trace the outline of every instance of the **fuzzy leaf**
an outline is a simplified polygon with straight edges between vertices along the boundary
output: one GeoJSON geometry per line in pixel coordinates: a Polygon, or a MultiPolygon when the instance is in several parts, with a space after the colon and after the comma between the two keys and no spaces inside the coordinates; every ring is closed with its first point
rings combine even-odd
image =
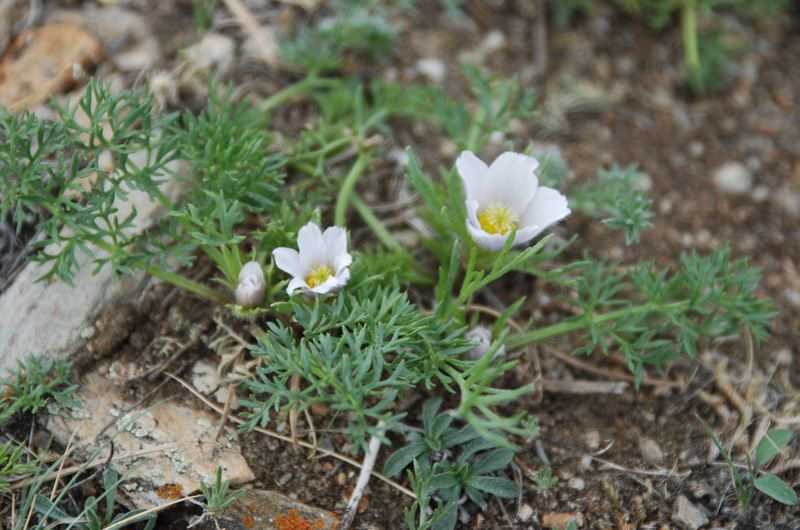
{"type": "Polygon", "coordinates": [[[392,454],[387,460],[384,467],[384,473],[388,476],[393,476],[409,465],[413,460],[421,455],[425,450],[425,445],[421,441],[401,448],[392,454]]]}
{"type": "Polygon", "coordinates": [[[766,433],[761,439],[757,447],[754,465],[757,467],[766,462],[779,453],[781,449],[787,445],[792,436],[793,432],[788,429],[776,429],[766,433]]]}
{"type": "Polygon", "coordinates": [[[509,498],[516,497],[519,492],[517,485],[513,482],[507,479],[496,477],[477,476],[468,480],[468,485],[489,494],[505,498],[509,498]]]}
{"type": "Polygon", "coordinates": [[[753,482],[756,488],[770,497],[784,504],[792,506],[798,504],[798,497],[796,492],[785,482],[770,472],[766,475],[762,477],[756,478],[753,482]]]}

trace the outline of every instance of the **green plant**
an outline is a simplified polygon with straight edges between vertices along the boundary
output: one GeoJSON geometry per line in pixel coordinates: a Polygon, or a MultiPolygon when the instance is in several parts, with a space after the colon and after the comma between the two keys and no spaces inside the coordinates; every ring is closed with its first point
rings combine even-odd
{"type": "Polygon", "coordinates": [[[71,393],[78,389],[78,385],[71,382],[71,374],[72,362],[64,359],[56,358],[46,358],[41,355],[30,355],[16,361],[19,368],[12,370],[7,370],[8,376],[0,379],[0,393],[0,426],[18,413],[26,413],[35,414],[49,403],[54,402],[59,405],[64,405],[72,407],[81,407],[82,405],[70,397],[71,393]]]}
{"type": "Polygon", "coordinates": [[[614,164],[608,171],[598,167],[596,179],[588,182],[583,186],[573,190],[570,205],[573,209],[581,211],[593,217],[608,217],[602,221],[611,228],[625,230],[625,238],[628,245],[640,240],[640,230],[653,226],[649,221],[655,215],[650,209],[652,201],[647,198],[647,193],[637,187],[648,175],[638,172],[635,164],[623,170],[614,164]]]}
{"type": "Polygon", "coordinates": [[[245,490],[240,489],[229,493],[230,481],[228,480],[222,481],[222,466],[217,469],[215,480],[210,489],[205,481],[201,481],[201,490],[206,502],[201,502],[193,501],[203,509],[203,514],[189,526],[194,527],[207,517],[213,517],[216,525],[216,519],[223,510],[235,502],[237,498],[244,494],[245,490]]]}
{"type": "Polygon", "coordinates": [[[746,473],[744,479],[739,472],[730,455],[723,447],[708,426],[700,417],[696,416],[722,455],[732,472],[740,505],[745,508],[751,504],[757,490],[784,504],[793,506],[798,504],[798,496],[791,486],[770,472],[757,477],[755,473],[757,468],[766,463],[780,452],[789,442],[793,434],[792,430],[782,429],[777,429],[767,432],[757,445],[755,459],[751,460],[750,455],[746,455],[746,473]]]}
{"type": "Polygon", "coordinates": [[[552,472],[550,468],[544,468],[539,471],[537,476],[533,478],[534,482],[542,488],[545,489],[549,488],[553,486],[558,482],[558,478],[551,476],[552,472]]]}
{"type": "Polygon", "coordinates": [[[52,519],[55,524],[66,525],[66,528],[75,528],[81,530],[101,530],[111,527],[115,529],[132,525],[141,522],[145,522],[144,530],[150,530],[155,527],[156,515],[142,508],[119,514],[114,517],[114,507],[116,496],[116,491],[123,479],[111,468],[106,468],[103,472],[103,493],[97,498],[90,496],[85,500],[83,510],[77,517],[69,514],[59,508],[57,503],[42,495],[35,495],[35,509],[45,520],[52,519]],[[105,499],[105,510],[103,514],[100,510],[100,502],[105,499]]]}

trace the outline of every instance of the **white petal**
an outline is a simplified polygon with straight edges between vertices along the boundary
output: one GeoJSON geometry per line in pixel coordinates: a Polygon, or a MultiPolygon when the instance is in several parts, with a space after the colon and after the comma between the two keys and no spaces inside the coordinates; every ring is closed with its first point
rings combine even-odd
{"type": "Polygon", "coordinates": [[[307,290],[311,288],[307,283],[304,278],[297,276],[293,277],[287,287],[287,293],[291,296],[295,290],[300,289],[307,290]]]}
{"type": "Polygon", "coordinates": [[[538,185],[538,177],[533,173],[538,166],[538,162],[535,158],[517,153],[507,152],[499,156],[490,166],[479,197],[476,197],[483,209],[494,203],[500,203],[514,208],[518,214],[524,211],[535,195],[538,185]]]}
{"type": "Polygon", "coordinates": [[[235,291],[235,297],[236,303],[246,308],[257,307],[263,303],[265,296],[265,286],[263,282],[259,283],[252,282],[249,279],[244,282],[240,282],[235,291]]]}
{"type": "Polygon", "coordinates": [[[326,229],[323,235],[327,250],[328,256],[327,262],[330,263],[338,256],[347,252],[347,234],[346,229],[339,227],[333,226],[326,229]]]}
{"type": "Polygon", "coordinates": [[[469,222],[467,222],[467,229],[474,241],[481,246],[490,250],[496,251],[501,250],[504,246],[508,236],[508,234],[504,235],[498,234],[490,234],[481,229],[474,226],[469,222]]]}
{"type": "Polygon", "coordinates": [[[259,263],[254,261],[250,261],[243,266],[238,276],[238,280],[240,283],[244,281],[245,278],[252,276],[256,278],[261,284],[265,283],[264,276],[262,268],[259,263]]]}
{"type": "Polygon", "coordinates": [[[332,291],[336,289],[340,286],[338,279],[334,276],[330,276],[325,282],[307,290],[305,294],[324,294],[332,291]]]}
{"type": "Polygon", "coordinates": [[[298,246],[300,258],[299,262],[300,268],[304,271],[309,271],[314,267],[327,263],[327,246],[324,240],[319,226],[310,221],[298,231],[298,246]]]}
{"type": "Polygon", "coordinates": [[[346,284],[350,277],[350,273],[349,269],[345,268],[343,270],[335,275],[335,277],[339,285],[342,286],[346,284]]]}
{"type": "Polygon", "coordinates": [[[306,275],[307,271],[300,266],[300,254],[294,249],[283,247],[273,249],[273,256],[277,267],[287,273],[295,277],[303,277],[306,275]]]}
{"type": "Polygon", "coordinates": [[[339,276],[352,262],[352,256],[348,253],[344,253],[336,256],[332,263],[332,268],[334,272],[334,275],[339,276]]]}
{"type": "MultiPolygon", "coordinates": [[[[483,247],[493,251],[500,251],[505,245],[510,233],[504,235],[498,234],[490,234],[479,228],[474,227],[470,222],[467,222],[468,231],[476,243],[483,247]]],[[[517,230],[512,246],[517,246],[530,241],[544,229],[536,226],[530,226],[517,230]]]]}
{"type": "Polygon", "coordinates": [[[540,187],[528,207],[523,213],[521,217],[521,224],[526,225],[532,225],[540,227],[540,231],[545,229],[552,224],[561,220],[571,213],[568,204],[567,198],[556,190],[548,187],[540,187]]]}
{"type": "Polygon", "coordinates": [[[477,210],[479,206],[478,202],[474,200],[466,200],[467,216],[467,222],[473,226],[476,230],[482,230],[480,223],[477,216],[477,210]]]}
{"type": "Polygon", "coordinates": [[[470,151],[463,151],[455,163],[459,174],[464,184],[467,201],[468,200],[474,199],[476,194],[478,194],[482,188],[482,184],[487,174],[488,166],[470,151]]]}

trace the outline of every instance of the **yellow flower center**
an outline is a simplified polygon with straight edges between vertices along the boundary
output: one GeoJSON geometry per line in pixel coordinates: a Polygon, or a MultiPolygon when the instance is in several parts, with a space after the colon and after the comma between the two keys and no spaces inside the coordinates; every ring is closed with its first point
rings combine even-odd
{"type": "Polygon", "coordinates": [[[310,273],[307,282],[310,287],[313,288],[324,283],[325,281],[333,275],[333,271],[326,265],[320,265],[320,266],[313,268],[310,273]]]}
{"type": "Polygon", "coordinates": [[[505,235],[516,227],[516,220],[517,216],[513,210],[503,204],[495,203],[487,208],[479,217],[479,222],[482,229],[489,234],[496,234],[505,235]]]}

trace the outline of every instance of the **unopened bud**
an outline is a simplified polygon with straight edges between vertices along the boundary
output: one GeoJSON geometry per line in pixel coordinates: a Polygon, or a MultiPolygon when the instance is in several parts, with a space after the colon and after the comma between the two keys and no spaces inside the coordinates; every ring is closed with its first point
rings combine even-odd
{"type": "MultiPolygon", "coordinates": [[[[465,334],[465,338],[475,344],[473,348],[465,354],[466,359],[471,360],[478,360],[485,356],[491,347],[492,340],[491,331],[487,327],[479,326],[470,330],[465,334]]],[[[500,346],[494,356],[495,357],[505,354],[505,346],[500,346]]]]}
{"type": "Polygon", "coordinates": [[[257,262],[251,261],[244,265],[239,274],[238,279],[239,282],[235,294],[236,303],[245,308],[253,308],[262,304],[265,297],[265,289],[266,285],[262,268],[257,262]]]}

